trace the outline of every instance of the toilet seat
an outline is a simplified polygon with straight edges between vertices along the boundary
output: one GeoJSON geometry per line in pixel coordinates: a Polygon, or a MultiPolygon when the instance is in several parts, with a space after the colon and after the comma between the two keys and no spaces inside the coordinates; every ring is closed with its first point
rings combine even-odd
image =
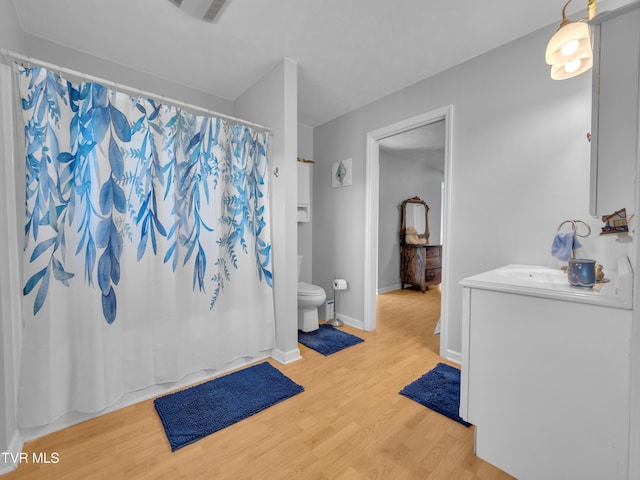
{"type": "Polygon", "coordinates": [[[316,285],[310,284],[303,282],[299,282],[297,288],[297,292],[298,296],[314,296],[325,295],[324,290],[320,287],[316,285]]]}

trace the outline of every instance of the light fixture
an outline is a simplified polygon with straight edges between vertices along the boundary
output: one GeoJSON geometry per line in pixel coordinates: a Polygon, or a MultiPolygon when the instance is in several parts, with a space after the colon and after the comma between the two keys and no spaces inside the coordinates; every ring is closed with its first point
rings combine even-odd
{"type": "Polygon", "coordinates": [[[589,25],[587,21],[592,19],[596,15],[597,7],[596,0],[588,0],[587,17],[576,21],[569,20],[566,16],[566,9],[571,0],[568,0],[562,10],[562,21],[558,29],[548,43],[546,51],[546,61],[551,67],[551,78],[557,80],[567,79],[578,75],[590,69],[593,64],[593,57],[589,25]]]}

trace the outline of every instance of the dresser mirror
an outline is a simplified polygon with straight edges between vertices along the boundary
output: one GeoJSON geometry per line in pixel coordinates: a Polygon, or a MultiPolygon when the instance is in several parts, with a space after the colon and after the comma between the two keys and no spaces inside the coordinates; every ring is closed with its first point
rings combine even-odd
{"type": "Polygon", "coordinates": [[[401,206],[402,218],[400,234],[402,242],[410,244],[424,244],[428,243],[429,236],[428,219],[428,214],[429,208],[425,202],[417,196],[404,201],[401,206]]]}

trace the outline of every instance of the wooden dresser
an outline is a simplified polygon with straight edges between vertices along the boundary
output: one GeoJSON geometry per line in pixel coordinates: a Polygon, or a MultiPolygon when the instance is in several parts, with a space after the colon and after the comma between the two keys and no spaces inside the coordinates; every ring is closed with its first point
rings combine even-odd
{"type": "Polygon", "coordinates": [[[442,246],[438,244],[417,245],[401,244],[401,288],[404,289],[406,284],[412,285],[420,288],[423,293],[432,285],[436,285],[441,283],[441,268],[442,246]]]}
{"type": "Polygon", "coordinates": [[[430,207],[422,200],[416,196],[403,201],[401,205],[400,252],[400,272],[401,288],[404,289],[406,284],[412,285],[420,288],[423,293],[427,290],[429,285],[436,285],[441,283],[441,269],[442,245],[429,243],[428,211],[430,207]]]}

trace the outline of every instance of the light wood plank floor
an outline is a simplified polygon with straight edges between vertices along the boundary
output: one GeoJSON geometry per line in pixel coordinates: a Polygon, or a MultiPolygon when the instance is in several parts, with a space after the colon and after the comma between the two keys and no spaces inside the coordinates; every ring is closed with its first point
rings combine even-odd
{"type": "Polygon", "coordinates": [[[31,459],[32,453],[58,453],[60,463],[47,465],[29,463],[6,475],[1,480],[26,479],[288,479],[410,479],[500,480],[512,478],[473,455],[473,427],[466,428],[398,394],[403,387],[428,371],[439,362],[439,337],[432,334],[439,315],[440,290],[432,287],[424,294],[414,290],[401,290],[378,296],[378,329],[373,332],[364,332],[345,326],[344,330],[362,337],[365,342],[327,357],[301,345],[303,359],[288,365],[272,364],[305,388],[304,392],[243,421],[172,453],[151,400],[91,420],[27,443],[24,450],[31,459]]]}

